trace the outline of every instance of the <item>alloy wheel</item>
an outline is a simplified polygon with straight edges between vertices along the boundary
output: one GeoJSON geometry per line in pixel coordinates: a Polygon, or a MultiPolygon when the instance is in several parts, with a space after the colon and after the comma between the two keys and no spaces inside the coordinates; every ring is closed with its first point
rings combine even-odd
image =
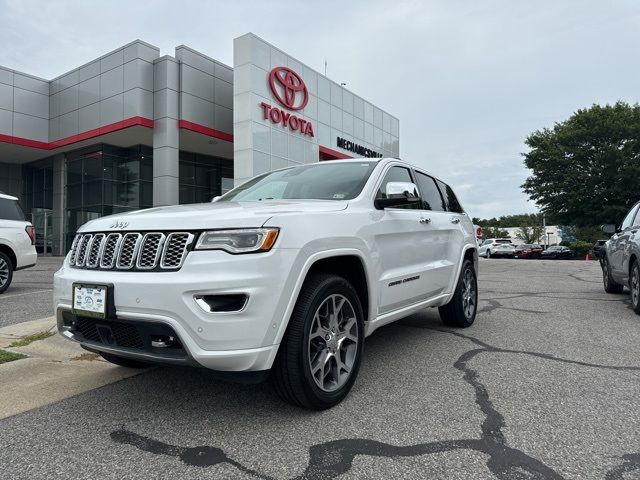
{"type": "Polygon", "coordinates": [[[345,295],[335,294],[327,297],[320,305],[316,311],[310,328],[308,361],[311,373],[317,386],[325,392],[333,392],[345,385],[355,364],[358,348],[358,324],[354,308],[345,295]]]}
{"type": "Polygon", "coordinates": [[[10,272],[8,263],[2,258],[0,258],[0,288],[4,286],[8,280],[10,272]]]}
{"type": "Polygon", "coordinates": [[[462,296],[463,310],[466,318],[468,319],[472,318],[476,308],[477,298],[473,272],[469,269],[467,269],[463,277],[462,284],[462,296]]]}

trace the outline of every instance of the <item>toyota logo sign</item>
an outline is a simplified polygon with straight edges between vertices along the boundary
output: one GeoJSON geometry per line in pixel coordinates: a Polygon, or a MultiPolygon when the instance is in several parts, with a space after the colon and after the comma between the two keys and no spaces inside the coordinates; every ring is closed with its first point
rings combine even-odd
{"type": "Polygon", "coordinates": [[[265,102],[260,103],[264,120],[270,120],[272,124],[279,125],[292,131],[301,133],[310,137],[314,137],[313,125],[310,120],[303,118],[287,110],[297,111],[301,110],[307,105],[309,98],[309,94],[305,84],[301,76],[294,71],[286,67],[280,66],[272,69],[268,75],[268,80],[269,86],[274,97],[285,109],[282,109],[265,102]]]}
{"type": "Polygon", "coordinates": [[[294,71],[286,67],[274,67],[269,74],[269,86],[274,96],[278,102],[288,109],[293,110],[300,110],[304,108],[308,101],[308,92],[305,84],[302,78],[294,71]]]}

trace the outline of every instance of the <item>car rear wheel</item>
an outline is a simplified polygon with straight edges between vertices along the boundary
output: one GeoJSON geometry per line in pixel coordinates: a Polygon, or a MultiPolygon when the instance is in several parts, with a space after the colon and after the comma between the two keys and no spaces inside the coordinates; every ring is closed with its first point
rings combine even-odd
{"type": "Polygon", "coordinates": [[[113,364],[129,368],[134,368],[138,369],[143,368],[148,368],[150,365],[147,363],[125,357],[119,356],[103,352],[99,352],[103,359],[113,364]]]}
{"type": "Polygon", "coordinates": [[[6,291],[9,287],[11,283],[13,274],[13,266],[11,261],[8,256],[4,253],[0,252],[0,294],[6,291]]]}
{"type": "Polygon", "coordinates": [[[638,261],[639,260],[635,260],[631,268],[630,278],[629,285],[631,293],[632,306],[635,313],[640,315],[640,265],[638,261]]]}
{"type": "Polygon", "coordinates": [[[364,335],[364,315],[357,293],[350,283],[343,278],[335,275],[321,274],[313,276],[306,281],[297,301],[273,368],[273,381],[276,392],[285,401],[304,408],[319,410],[330,408],[344,399],[352,387],[357,376],[362,356],[364,335]]]}
{"type": "Polygon", "coordinates": [[[605,292],[612,294],[620,294],[623,290],[623,285],[619,284],[612,278],[609,265],[608,258],[604,255],[602,262],[603,280],[603,284],[605,292]]]}
{"type": "Polygon", "coordinates": [[[474,322],[476,316],[478,296],[477,281],[475,270],[471,261],[466,260],[463,265],[459,279],[453,297],[449,303],[439,308],[440,317],[444,324],[448,326],[465,328],[471,326],[474,322]]]}

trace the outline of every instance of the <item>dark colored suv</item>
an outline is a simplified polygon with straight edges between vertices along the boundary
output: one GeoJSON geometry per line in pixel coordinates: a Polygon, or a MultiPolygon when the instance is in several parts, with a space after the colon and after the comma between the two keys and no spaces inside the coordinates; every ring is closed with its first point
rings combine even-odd
{"type": "Polygon", "coordinates": [[[621,293],[625,285],[630,289],[633,310],[640,315],[640,202],[637,202],[630,210],[619,227],[612,225],[603,225],[603,232],[608,233],[613,233],[612,237],[608,240],[600,251],[604,288],[607,293],[621,293]]]}

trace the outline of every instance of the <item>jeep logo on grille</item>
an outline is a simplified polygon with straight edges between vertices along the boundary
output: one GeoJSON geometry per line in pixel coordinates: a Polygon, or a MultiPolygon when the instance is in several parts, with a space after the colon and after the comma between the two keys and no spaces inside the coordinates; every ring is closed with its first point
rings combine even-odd
{"type": "Polygon", "coordinates": [[[129,222],[124,221],[120,221],[116,220],[111,224],[109,228],[114,229],[121,229],[126,228],[129,224],[129,222]]]}

